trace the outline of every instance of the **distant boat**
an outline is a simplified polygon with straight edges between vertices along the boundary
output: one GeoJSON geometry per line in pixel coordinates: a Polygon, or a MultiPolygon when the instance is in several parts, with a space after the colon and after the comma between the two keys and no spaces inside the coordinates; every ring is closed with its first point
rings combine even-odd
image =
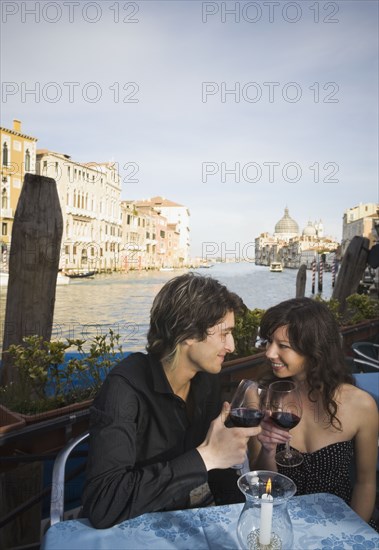
{"type": "Polygon", "coordinates": [[[172,267],[162,267],[161,266],[160,271],[174,271],[174,268],[172,267]]]}
{"type": "Polygon", "coordinates": [[[202,268],[210,268],[214,266],[211,264],[201,264],[197,267],[202,268]]]}
{"type": "Polygon", "coordinates": [[[96,273],[96,271],[82,271],[78,270],[80,271],[70,271],[65,273],[66,276],[70,278],[85,278],[94,276],[96,273]]]}
{"type": "Polygon", "coordinates": [[[281,262],[271,262],[270,267],[270,271],[273,272],[282,272],[283,270],[283,266],[281,262]]]}

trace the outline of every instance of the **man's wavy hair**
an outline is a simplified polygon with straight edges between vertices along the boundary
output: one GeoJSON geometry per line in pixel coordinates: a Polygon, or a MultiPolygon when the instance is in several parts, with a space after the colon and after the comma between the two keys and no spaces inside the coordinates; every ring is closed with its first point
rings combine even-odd
{"type": "Polygon", "coordinates": [[[208,329],[219,323],[229,310],[238,313],[244,306],[242,300],[236,294],[231,292],[223,285],[212,277],[205,277],[191,272],[171,279],[165,284],[154,299],[150,314],[150,326],[147,337],[147,351],[162,360],[169,361],[173,359],[180,343],[188,339],[196,338],[200,341],[205,340],[208,334],[208,329]]]}
{"type": "Polygon", "coordinates": [[[342,347],[342,341],[337,324],[331,312],[325,304],[309,298],[295,298],[280,303],[268,309],[262,317],[260,328],[260,337],[270,342],[277,327],[288,326],[288,336],[291,347],[298,353],[305,357],[305,367],[306,379],[309,389],[308,396],[311,401],[316,402],[321,395],[323,407],[329,419],[329,423],[339,430],[342,426],[337,416],[337,404],[334,397],[337,387],[343,383],[355,384],[354,379],[344,358],[344,353],[342,347]]]}

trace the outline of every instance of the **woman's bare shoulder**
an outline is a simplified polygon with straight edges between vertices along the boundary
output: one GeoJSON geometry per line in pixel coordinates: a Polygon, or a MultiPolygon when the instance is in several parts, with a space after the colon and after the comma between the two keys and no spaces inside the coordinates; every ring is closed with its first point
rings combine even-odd
{"type": "Polygon", "coordinates": [[[349,384],[342,384],[337,391],[337,397],[338,401],[340,401],[342,405],[346,405],[350,408],[354,408],[355,411],[360,410],[365,411],[377,411],[378,409],[375,399],[367,392],[353,385],[349,384]]]}

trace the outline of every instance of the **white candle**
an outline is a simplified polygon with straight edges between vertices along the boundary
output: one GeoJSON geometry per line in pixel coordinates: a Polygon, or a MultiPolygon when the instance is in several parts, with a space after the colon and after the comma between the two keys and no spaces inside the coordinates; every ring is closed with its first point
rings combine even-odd
{"type": "Polygon", "coordinates": [[[266,493],[262,495],[261,502],[261,513],[260,522],[259,541],[260,545],[269,545],[271,538],[272,517],[273,511],[273,497],[269,494],[266,493]]]}

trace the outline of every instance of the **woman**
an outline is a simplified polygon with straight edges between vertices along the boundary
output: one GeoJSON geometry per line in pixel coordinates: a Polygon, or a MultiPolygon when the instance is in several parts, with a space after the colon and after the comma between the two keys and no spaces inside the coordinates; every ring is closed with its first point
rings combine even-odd
{"type": "Polygon", "coordinates": [[[262,432],[251,440],[253,469],[265,469],[277,471],[293,479],[297,486],[297,494],[306,494],[320,492],[329,492],[341,497],[366,521],[370,520],[374,509],[376,492],[376,470],[378,439],[378,411],[375,401],[369,394],[354,386],[354,380],[345,362],[338,327],[331,313],[325,304],[308,298],[286,300],[267,310],[262,319],[260,335],[266,342],[266,356],[270,362],[274,380],[291,378],[297,383],[302,401],[303,411],[300,423],[289,432],[280,428],[270,421],[269,412],[261,424],[262,432]],[[281,450],[289,438],[291,446],[301,452],[304,460],[300,466],[288,468],[278,467],[275,461],[276,451],[281,450]]]}

